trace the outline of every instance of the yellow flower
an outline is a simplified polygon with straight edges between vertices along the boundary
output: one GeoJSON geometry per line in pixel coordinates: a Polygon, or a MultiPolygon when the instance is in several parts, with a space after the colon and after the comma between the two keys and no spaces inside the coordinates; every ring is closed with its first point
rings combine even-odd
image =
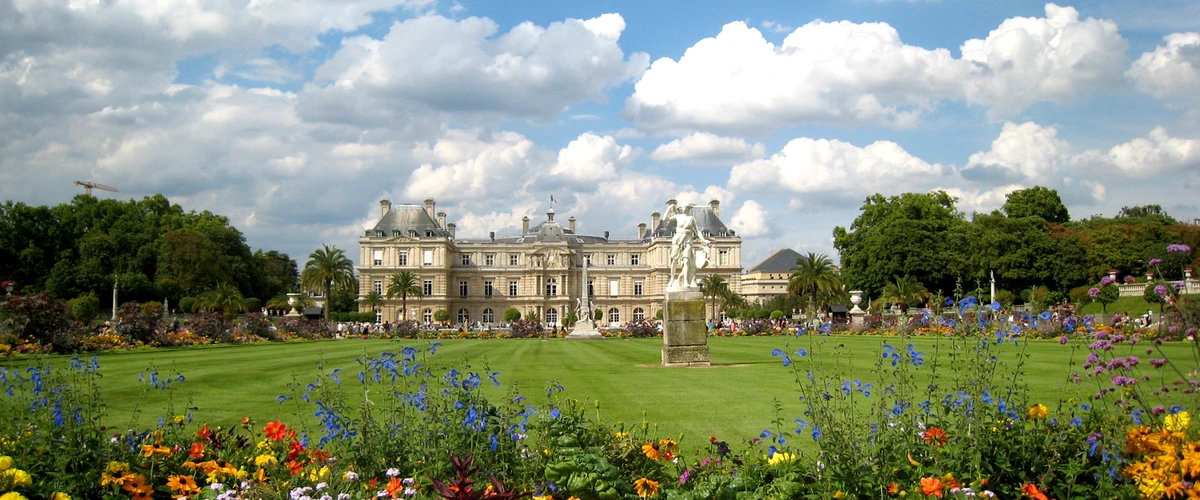
{"type": "Polygon", "coordinates": [[[639,498],[647,498],[656,495],[658,492],[660,484],[657,482],[643,477],[635,481],[635,490],[639,498]]]}
{"type": "Polygon", "coordinates": [[[12,467],[13,463],[13,459],[9,456],[0,456],[0,471],[6,470],[12,467]]]}
{"type": "Polygon", "coordinates": [[[834,499],[842,499],[845,497],[845,493],[839,490],[834,495],[834,499]]]}
{"type": "Polygon", "coordinates": [[[273,455],[267,454],[258,455],[255,459],[255,465],[261,468],[269,465],[273,465],[278,463],[278,459],[273,455]]]}
{"type": "Polygon", "coordinates": [[[789,463],[793,462],[798,458],[795,454],[779,452],[771,456],[768,460],[768,464],[773,465],[784,463],[789,463]]]}
{"type": "Polygon", "coordinates": [[[624,439],[628,437],[628,432],[618,432],[616,433],[615,434],[615,438],[618,439],[624,439]]]}
{"type": "Polygon", "coordinates": [[[6,483],[10,484],[13,488],[30,486],[32,482],[31,476],[25,471],[13,468],[2,471],[0,471],[0,482],[6,483]]]}
{"type": "Polygon", "coordinates": [[[66,493],[60,492],[54,492],[49,498],[49,500],[71,500],[71,496],[66,493]]]}
{"type": "Polygon", "coordinates": [[[199,493],[200,489],[193,478],[191,476],[183,475],[173,475],[168,478],[167,485],[171,490],[185,495],[199,493]]]}
{"type": "Polygon", "coordinates": [[[1185,411],[1181,411],[1181,412],[1167,416],[1164,420],[1164,427],[1171,432],[1182,432],[1188,429],[1190,426],[1191,421],[1189,413],[1185,411]]]}
{"type": "Polygon", "coordinates": [[[177,425],[181,425],[185,423],[187,419],[185,415],[177,415],[173,417],[173,423],[177,425]]]}
{"type": "Polygon", "coordinates": [[[8,492],[0,496],[0,500],[26,500],[28,499],[19,493],[15,492],[8,492]]]}
{"type": "Polygon", "coordinates": [[[1040,403],[1032,406],[1027,411],[1029,418],[1036,420],[1047,418],[1049,411],[1046,405],[1040,403]]]}

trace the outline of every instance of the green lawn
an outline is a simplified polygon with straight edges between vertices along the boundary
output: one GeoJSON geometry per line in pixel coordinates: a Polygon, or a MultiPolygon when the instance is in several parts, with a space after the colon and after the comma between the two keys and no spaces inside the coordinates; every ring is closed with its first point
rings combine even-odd
{"type": "MultiPolygon", "coordinates": [[[[563,384],[565,394],[588,404],[599,400],[601,416],[607,422],[641,423],[643,417],[659,426],[662,435],[683,433],[685,444],[698,445],[710,435],[732,440],[750,438],[771,425],[776,399],[783,407],[785,421],[789,423],[802,412],[793,373],[770,354],[774,347],[809,348],[818,371],[847,371],[850,377],[870,381],[884,341],[904,349],[897,337],[809,337],[709,338],[713,368],[660,368],[661,339],[579,341],[526,339],[445,341],[428,365],[448,367],[470,363],[473,371],[484,373],[484,364],[501,373],[502,388],[492,389],[498,398],[514,384],[535,403],[543,400],[548,380],[563,384]]],[[[403,345],[426,346],[424,341],[331,340],[327,341],[141,350],[100,354],[101,389],[108,407],[106,424],[120,428],[152,426],[165,413],[166,395],[138,382],[138,375],[156,367],[162,376],[181,372],[187,380],[176,385],[172,396],[179,411],[190,405],[195,421],[230,425],[246,414],[261,422],[280,418],[292,423],[313,413],[311,407],[276,403],[276,396],[289,392],[289,384],[303,385],[317,376],[319,362],[326,373],[339,366],[343,384],[351,394],[358,384],[355,357],[399,350],[403,345]]],[[[1051,341],[1031,341],[1024,345],[1003,344],[1000,359],[1011,362],[1022,349],[1029,354],[1022,379],[1029,384],[1034,399],[1048,403],[1071,397],[1086,398],[1097,389],[1094,380],[1080,385],[1068,384],[1068,375],[1086,355],[1086,348],[1075,352],[1073,368],[1071,349],[1051,341]]],[[[913,341],[927,355],[926,373],[937,363],[943,385],[953,372],[946,339],[923,338],[913,341]]],[[[1167,346],[1176,360],[1193,359],[1184,345],[1167,346]]],[[[1144,346],[1118,348],[1125,354],[1138,354],[1145,360],[1144,346]]]]}

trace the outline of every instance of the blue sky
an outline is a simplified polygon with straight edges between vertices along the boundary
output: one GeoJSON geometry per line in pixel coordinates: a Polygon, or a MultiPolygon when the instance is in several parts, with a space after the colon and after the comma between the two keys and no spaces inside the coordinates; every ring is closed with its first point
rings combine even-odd
{"type": "Polygon", "coordinates": [[[745,268],[783,247],[836,255],[830,238],[833,226],[851,224],[865,196],[946,189],[966,214],[995,210],[1012,190],[1041,185],[1059,190],[1074,218],[1115,214],[1122,206],[1158,203],[1182,221],[1200,217],[1195,197],[1200,160],[1200,2],[1176,0],[1143,3],[1115,0],[1054,4],[1030,1],[631,2],[372,0],[185,1],[181,0],[0,0],[0,198],[35,204],[65,203],[77,192],[73,179],[118,186],[122,200],[161,192],[187,209],[226,213],[254,248],[280,249],[300,260],[323,242],[357,253],[357,237],[378,218],[378,200],[417,204],[432,196],[463,236],[516,233],[525,214],[540,220],[554,195],[556,213],[577,216],[582,233],[629,237],[671,198],[700,203],[719,198],[722,218],[743,235],[745,268]]]}

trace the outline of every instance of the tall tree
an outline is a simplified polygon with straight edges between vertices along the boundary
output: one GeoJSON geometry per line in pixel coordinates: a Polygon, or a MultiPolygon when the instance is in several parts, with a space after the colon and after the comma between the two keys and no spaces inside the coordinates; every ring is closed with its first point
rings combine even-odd
{"type": "Polygon", "coordinates": [[[700,280],[700,290],[702,295],[711,299],[710,305],[711,317],[715,318],[717,315],[715,311],[716,307],[716,300],[720,298],[724,299],[731,294],[728,284],[722,276],[712,274],[705,277],[700,280]]]}
{"type": "Polygon", "coordinates": [[[880,298],[882,301],[899,305],[902,311],[906,312],[910,303],[928,299],[931,295],[923,285],[913,277],[909,275],[895,276],[887,284],[884,288],[880,298]]]}
{"type": "Polygon", "coordinates": [[[325,319],[328,320],[331,309],[332,292],[334,287],[348,288],[354,285],[353,263],[346,256],[343,250],[328,245],[324,245],[310,254],[301,275],[301,285],[306,291],[313,292],[321,291],[326,300],[326,306],[324,312],[325,319]]]}
{"type": "Polygon", "coordinates": [[[1069,213],[1056,190],[1040,186],[1036,186],[1031,188],[1013,191],[1006,196],[1006,201],[1002,209],[1007,216],[1013,218],[1040,217],[1047,222],[1063,224],[1070,220],[1069,213]]]}
{"type": "Polygon", "coordinates": [[[407,309],[406,305],[408,296],[423,297],[423,291],[421,287],[421,283],[417,275],[408,271],[401,271],[391,276],[386,290],[387,298],[400,297],[402,301],[402,319],[406,320],[407,309]]]}
{"type": "Polygon", "coordinates": [[[234,314],[246,311],[246,302],[239,290],[231,284],[223,282],[196,297],[195,307],[200,310],[209,311],[221,311],[227,319],[231,318],[234,314]]]}
{"type": "Polygon", "coordinates": [[[827,255],[810,252],[797,259],[795,265],[790,271],[788,287],[788,292],[808,299],[810,303],[819,308],[825,308],[842,295],[844,289],[839,270],[827,255]]]}
{"type": "Polygon", "coordinates": [[[384,298],[379,292],[371,291],[362,298],[361,303],[363,305],[371,308],[372,312],[377,312],[380,307],[384,304],[384,298]]]}

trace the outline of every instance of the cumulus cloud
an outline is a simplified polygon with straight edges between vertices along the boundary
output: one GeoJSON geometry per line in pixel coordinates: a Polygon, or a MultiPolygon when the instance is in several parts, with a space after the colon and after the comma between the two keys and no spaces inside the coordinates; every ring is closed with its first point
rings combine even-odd
{"type": "Polygon", "coordinates": [[[620,146],[612,136],[599,136],[589,132],[581,135],[559,151],[557,161],[549,171],[549,175],[563,179],[570,185],[580,187],[617,177],[620,171],[632,163],[636,156],[636,150],[628,145],[620,146]]]}
{"type": "Polygon", "coordinates": [[[991,151],[973,153],[960,174],[965,178],[976,182],[1019,181],[1038,183],[1044,183],[1052,181],[1071,158],[1071,148],[1067,142],[1056,137],[1058,132],[1055,127],[1045,127],[1033,122],[1018,124],[1009,122],[1004,124],[1001,132],[991,145],[991,151]]]}
{"type": "Polygon", "coordinates": [[[1150,52],[1143,53],[1132,65],[1126,73],[1135,83],[1138,90],[1169,102],[1179,102],[1187,106],[1200,106],[1200,47],[1200,31],[1166,35],[1163,43],[1150,52]]]}
{"type": "Polygon", "coordinates": [[[526,22],[513,27],[509,32],[497,36],[498,25],[490,19],[473,17],[457,21],[432,14],[395,23],[383,39],[360,36],[344,38],[338,52],[316,70],[315,83],[301,97],[316,101],[333,100],[340,103],[343,120],[352,121],[359,115],[370,117],[382,111],[402,112],[415,106],[443,112],[471,115],[499,114],[548,120],[580,100],[604,101],[606,89],[640,75],[649,61],[647,54],[635,53],[626,58],[617,42],[626,25],[619,14],[608,14],[588,20],[569,19],[542,27],[526,22]]]}
{"type": "Polygon", "coordinates": [[[1138,138],[1112,147],[1108,153],[1108,160],[1127,176],[1144,178],[1162,174],[1174,173],[1187,169],[1193,169],[1200,166],[1200,138],[1187,139],[1171,137],[1164,127],[1156,127],[1146,137],[1138,138]]]}
{"type": "Polygon", "coordinates": [[[742,138],[726,137],[704,132],[696,132],[657,147],[651,155],[652,159],[665,162],[672,161],[684,161],[697,164],[722,165],[745,161],[763,156],[766,148],[760,143],[751,143],[742,138]]]}
{"type": "Polygon", "coordinates": [[[769,215],[766,209],[760,204],[753,200],[746,200],[730,220],[729,226],[736,231],[742,238],[751,238],[768,234],[769,230],[769,215]]]}
{"type": "Polygon", "coordinates": [[[896,192],[912,186],[924,185],[939,180],[946,168],[939,164],[931,164],[910,154],[897,144],[889,141],[878,141],[862,148],[838,140],[798,138],[792,140],[779,152],[769,158],[740,164],[733,167],[729,182],[731,188],[740,192],[777,191],[796,193],[838,192],[844,195],[856,196],[881,191],[896,192]]]}
{"type": "Polygon", "coordinates": [[[450,130],[428,150],[441,162],[423,164],[411,173],[404,194],[408,199],[431,197],[457,202],[472,200],[492,199],[493,193],[515,193],[523,190],[527,182],[526,172],[534,170],[533,165],[538,162],[534,144],[522,135],[514,132],[487,133],[478,131],[450,130]]]}
{"type": "Polygon", "coordinates": [[[906,44],[889,24],[814,21],[794,30],[778,47],[765,39],[761,32],[741,22],[727,23],[716,37],[703,39],[688,49],[678,61],[666,58],[656,60],[636,84],[634,94],[626,101],[624,116],[647,130],[704,130],[759,134],[789,124],[812,122],[847,124],[874,124],[904,128],[912,126],[941,100],[959,100],[988,107],[996,115],[1015,113],[1037,101],[1067,102],[1083,93],[1119,83],[1127,43],[1110,20],[1080,19],[1076,9],[1047,4],[1045,18],[1009,18],[984,39],[970,39],[961,46],[962,58],[956,60],[947,48],[927,49],[906,44]]]}

